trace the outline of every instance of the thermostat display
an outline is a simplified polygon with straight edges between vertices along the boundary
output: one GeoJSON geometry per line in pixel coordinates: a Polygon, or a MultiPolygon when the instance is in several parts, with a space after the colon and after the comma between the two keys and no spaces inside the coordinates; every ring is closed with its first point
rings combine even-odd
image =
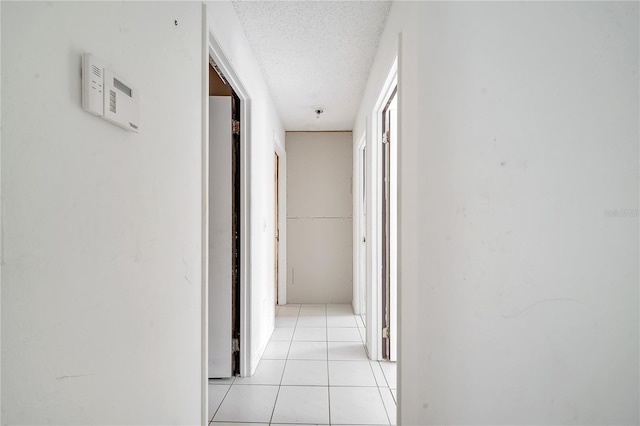
{"type": "Polygon", "coordinates": [[[131,86],[122,78],[109,69],[104,67],[93,55],[85,53],[82,59],[82,104],[84,110],[113,123],[127,130],[139,132],[139,95],[138,90],[131,86]]]}

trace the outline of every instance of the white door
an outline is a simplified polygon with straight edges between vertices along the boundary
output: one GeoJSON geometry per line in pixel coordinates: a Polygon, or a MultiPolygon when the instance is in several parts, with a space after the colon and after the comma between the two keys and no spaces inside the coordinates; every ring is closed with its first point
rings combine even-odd
{"type": "Polygon", "coordinates": [[[232,221],[232,198],[233,194],[232,181],[232,103],[230,96],[210,96],[209,101],[209,220],[208,299],[209,322],[208,341],[208,378],[232,377],[232,221]]]}

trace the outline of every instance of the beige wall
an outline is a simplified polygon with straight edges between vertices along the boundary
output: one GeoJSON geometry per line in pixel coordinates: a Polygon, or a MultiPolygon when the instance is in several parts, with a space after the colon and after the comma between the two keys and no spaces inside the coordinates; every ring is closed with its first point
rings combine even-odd
{"type": "Polygon", "coordinates": [[[352,199],[351,190],[352,168],[352,132],[286,132],[286,146],[288,163],[287,182],[287,218],[288,236],[287,303],[350,303],[352,298],[352,199]]]}

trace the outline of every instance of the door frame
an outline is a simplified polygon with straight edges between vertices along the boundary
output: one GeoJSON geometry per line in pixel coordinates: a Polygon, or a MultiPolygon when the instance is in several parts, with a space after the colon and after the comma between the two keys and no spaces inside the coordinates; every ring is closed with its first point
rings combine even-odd
{"type": "Polygon", "coordinates": [[[278,291],[276,303],[280,305],[286,304],[287,296],[287,241],[286,188],[286,163],[287,165],[285,144],[280,139],[274,131],[273,140],[274,152],[279,156],[278,177],[278,225],[279,229],[278,252],[278,284],[278,291]]]}
{"type": "Polygon", "coordinates": [[[366,163],[366,157],[363,161],[363,151],[366,156],[366,134],[363,134],[360,140],[355,147],[353,155],[354,185],[356,189],[353,193],[354,197],[353,203],[355,210],[353,232],[354,262],[358,265],[353,268],[353,295],[352,306],[355,314],[360,315],[366,312],[367,277],[366,264],[366,243],[361,240],[366,237],[366,222],[365,218],[366,206],[363,202],[363,198],[367,201],[366,192],[368,188],[366,176],[363,180],[363,171],[367,172],[366,163]],[[362,189],[364,183],[366,187],[364,195],[362,189]]]}
{"type": "Polygon", "coordinates": [[[201,291],[202,297],[201,314],[201,416],[202,424],[207,424],[208,420],[208,274],[208,236],[209,228],[208,224],[209,188],[208,184],[209,174],[208,160],[209,156],[209,109],[208,100],[209,78],[209,57],[214,61],[241,101],[240,110],[241,131],[240,136],[240,183],[241,198],[240,209],[240,280],[239,284],[240,296],[240,345],[239,358],[240,376],[244,377],[250,374],[251,349],[249,292],[251,287],[249,272],[250,268],[251,233],[250,222],[250,195],[249,162],[250,154],[249,149],[251,138],[248,129],[251,129],[251,98],[245,86],[239,78],[226,54],[217,40],[210,24],[206,5],[203,5],[203,33],[202,70],[203,74],[202,97],[203,122],[202,147],[202,230],[201,239],[202,273],[201,291]]]}
{"type": "Polygon", "coordinates": [[[397,150],[398,146],[397,111],[397,104],[398,98],[396,85],[387,100],[382,113],[382,133],[388,133],[386,142],[383,142],[383,153],[381,170],[383,179],[382,200],[383,223],[380,223],[384,229],[381,233],[383,254],[382,295],[381,319],[388,328],[388,337],[383,336],[382,357],[390,361],[396,361],[397,337],[397,219],[397,150]]]}
{"type": "Polygon", "coordinates": [[[368,167],[367,178],[368,187],[367,194],[367,249],[367,303],[366,346],[371,360],[382,360],[382,327],[383,323],[382,300],[382,273],[381,269],[382,247],[381,227],[382,221],[382,205],[381,201],[382,181],[382,114],[388,100],[398,85],[398,52],[396,52],[392,59],[385,81],[380,91],[372,112],[371,119],[367,124],[367,163],[368,167]]]}
{"type": "Polygon", "coordinates": [[[390,189],[390,209],[391,213],[390,222],[390,243],[391,257],[389,266],[391,275],[390,280],[390,331],[391,335],[389,361],[397,362],[398,333],[399,329],[398,324],[398,270],[397,266],[398,260],[398,236],[399,232],[398,221],[398,157],[399,138],[398,113],[399,95],[396,91],[395,98],[396,108],[390,111],[391,125],[391,139],[390,154],[391,158],[390,169],[391,188],[390,189]]]}

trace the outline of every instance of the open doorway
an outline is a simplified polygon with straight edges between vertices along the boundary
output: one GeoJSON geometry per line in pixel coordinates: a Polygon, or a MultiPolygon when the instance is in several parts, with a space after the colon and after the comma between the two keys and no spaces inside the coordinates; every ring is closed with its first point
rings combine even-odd
{"type": "Polygon", "coordinates": [[[363,136],[357,145],[354,156],[354,184],[356,188],[354,200],[354,236],[354,282],[353,305],[354,313],[359,316],[362,323],[366,330],[367,304],[367,199],[367,156],[366,137],[363,136]]]}
{"type": "Polygon", "coordinates": [[[209,74],[209,129],[208,164],[209,171],[208,192],[208,255],[207,259],[208,277],[208,309],[209,315],[208,326],[208,378],[224,378],[240,374],[240,309],[241,245],[240,210],[241,205],[240,156],[240,99],[226,80],[214,61],[210,57],[209,74]]]}
{"type": "Polygon", "coordinates": [[[278,276],[279,270],[278,266],[279,258],[279,197],[278,191],[279,187],[279,166],[280,162],[278,153],[274,151],[274,296],[275,304],[279,305],[278,276]]]}
{"type": "Polygon", "coordinates": [[[382,278],[382,358],[386,360],[395,361],[396,357],[397,316],[396,312],[397,298],[397,87],[394,87],[388,100],[382,112],[382,160],[382,227],[381,231],[382,241],[382,257],[381,261],[382,278]]]}
{"type": "Polygon", "coordinates": [[[397,172],[399,128],[397,57],[391,65],[374,107],[371,118],[366,129],[366,149],[362,150],[365,173],[363,176],[366,184],[359,188],[365,200],[366,216],[360,213],[358,219],[365,230],[366,238],[366,261],[360,274],[366,276],[366,314],[367,350],[371,359],[377,361],[396,361],[397,335],[397,172]]]}
{"type": "Polygon", "coordinates": [[[273,138],[274,156],[274,232],[274,294],[275,312],[276,314],[280,306],[287,303],[287,207],[287,192],[286,188],[287,164],[287,155],[283,140],[274,134],[273,138]]]}

